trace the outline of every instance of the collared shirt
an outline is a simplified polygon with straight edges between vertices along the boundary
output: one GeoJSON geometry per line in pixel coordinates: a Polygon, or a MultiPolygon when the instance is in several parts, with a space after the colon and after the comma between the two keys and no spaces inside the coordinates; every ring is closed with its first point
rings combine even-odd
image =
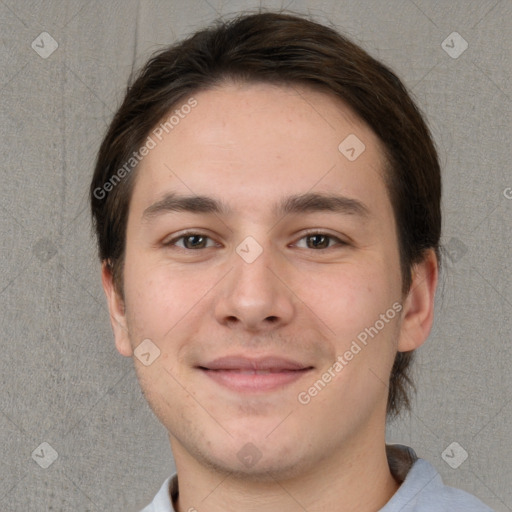
{"type": "MultiPolygon", "coordinates": [[[[432,465],[425,460],[417,457],[415,453],[411,448],[401,445],[387,445],[386,449],[390,470],[394,478],[401,484],[399,488],[389,501],[379,512],[494,512],[475,497],[464,491],[450,487],[444,485],[439,474],[432,465]]],[[[178,496],[178,482],[177,473],[167,478],[150,504],[140,512],[175,512],[173,505],[178,496]]]]}

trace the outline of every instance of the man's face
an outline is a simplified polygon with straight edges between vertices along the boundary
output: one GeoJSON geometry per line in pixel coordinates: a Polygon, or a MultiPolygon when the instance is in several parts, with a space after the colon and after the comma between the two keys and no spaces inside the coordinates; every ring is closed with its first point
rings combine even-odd
{"type": "Polygon", "coordinates": [[[197,104],[146,156],[139,167],[129,212],[124,272],[125,312],[118,320],[125,328],[116,330],[116,347],[126,356],[148,338],[161,353],[148,367],[135,358],[136,370],[145,395],[156,415],[168,430],[176,459],[185,454],[216,468],[261,478],[269,470],[274,475],[293,475],[375,436],[383,441],[388,379],[401,335],[401,281],[397,235],[392,208],[384,182],[382,149],[375,134],[338,100],[310,89],[259,84],[231,85],[194,94],[197,104]],[[172,210],[169,195],[182,196],[206,196],[226,206],[227,212],[172,210]],[[300,202],[305,194],[342,197],[339,208],[328,210],[318,198],[300,202]]]}

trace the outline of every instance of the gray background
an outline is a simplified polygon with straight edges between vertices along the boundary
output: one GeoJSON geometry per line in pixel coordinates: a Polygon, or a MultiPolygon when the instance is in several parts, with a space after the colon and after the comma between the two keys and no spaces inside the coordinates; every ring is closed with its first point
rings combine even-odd
{"type": "MultiPolygon", "coordinates": [[[[146,504],[174,468],[166,432],[150,411],[139,389],[131,360],[118,355],[114,347],[89,220],[87,189],[101,136],[122,96],[129,73],[162,45],[186,35],[221,15],[259,7],[256,1],[37,1],[0,0],[1,38],[1,141],[0,242],[1,378],[0,429],[1,434],[0,505],[1,511],[132,511],[146,504]],[[58,42],[57,51],[43,59],[30,45],[34,41],[48,51],[49,41],[41,43],[40,33],[47,32],[58,42]],[[47,442],[59,456],[50,466],[52,450],[42,443],[47,442]]],[[[443,1],[439,0],[262,2],[268,8],[284,6],[333,25],[397,71],[427,115],[439,149],[444,173],[444,242],[448,252],[438,296],[436,325],[428,342],[421,348],[415,369],[418,388],[414,411],[389,426],[389,441],[408,444],[438,468],[448,484],[468,490],[499,511],[512,511],[512,388],[511,355],[512,279],[510,254],[512,201],[510,157],[512,98],[512,2],[508,0],[443,1]],[[442,459],[442,452],[454,441],[468,452],[468,459],[454,470],[442,459]],[[470,45],[457,59],[448,55],[441,44],[453,32],[458,32],[470,45]]]]}

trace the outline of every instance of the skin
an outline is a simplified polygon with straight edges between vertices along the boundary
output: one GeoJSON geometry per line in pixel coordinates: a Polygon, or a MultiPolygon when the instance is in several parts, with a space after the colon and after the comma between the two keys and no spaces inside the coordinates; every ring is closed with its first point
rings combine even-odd
{"type": "Polygon", "coordinates": [[[150,339],[162,353],[149,367],[133,357],[138,379],[149,405],[167,429],[179,477],[178,510],[294,511],[299,510],[375,511],[381,508],[399,488],[389,471],[385,451],[387,384],[396,351],[414,350],[424,342],[431,330],[437,275],[436,255],[431,250],[413,269],[413,284],[408,295],[402,297],[397,234],[392,208],[383,178],[383,152],[378,138],[343,102],[325,93],[306,88],[260,84],[227,84],[195,94],[197,106],[141,161],[128,217],[123,300],[116,292],[109,269],[104,264],[102,276],[118,352],[130,358],[143,339],[150,339]],[[276,355],[296,359],[314,368],[294,383],[270,392],[241,394],[220,386],[195,367],[199,364],[230,354],[254,356],[276,355]],[[283,197],[308,192],[345,195],[366,205],[367,216],[325,211],[275,216],[272,209],[283,197]],[[309,389],[361,333],[397,302],[404,308],[305,406],[297,401],[298,394],[309,389]],[[228,215],[169,211],[144,219],[144,211],[168,193],[207,195],[224,201],[233,211],[228,215]],[[365,143],[365,149],[355,161],[349,161],[337,147],[351,133],[365,143]],[[235,250],[248,235],[255,239],[263,251],[256,260],[248,264],[235,250]],[[262,457],[248,468],[236,454],[250,442],[262,457]],[[187,228],[206,236],[198,250],[191,239],[177,239],[187,228]],[[321,240],[319,249],[313,243],[318,237],[307,237],[307,230],[335,237],[321,240]]]}

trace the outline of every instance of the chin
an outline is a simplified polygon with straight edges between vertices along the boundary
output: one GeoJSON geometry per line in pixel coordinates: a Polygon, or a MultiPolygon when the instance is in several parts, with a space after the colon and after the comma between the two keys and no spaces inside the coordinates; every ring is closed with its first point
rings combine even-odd
{"type": "Polygon", "coordinates": [[[209,467],[216,472],[227,475],[231,478],[247,481],[264,482],[281,481],[291,479],[303,473],[313,463],[311,456],[304,452],[305,445],[299,438],[294,441],[287,435],[282,438],[266,439],[269,430],[260,436],[253,433],[250,437],[237,435],[227,443],[218,443],[214,441],[195,446],[195,456],[203,464],[209,467]]]}
{"type": "Polygon", "coordinates": [[[294,478],[300,475],[304,472],[306,464],[296,459],[290,460],[274,457],[267,459],[263,457],[253,465],[244,464],[237,460],[229,460],[215,459],[210,456],[204,462],[217,473],[229,475],[229,478],[237,480],[267,483],[289,480],[294,478]]]}

